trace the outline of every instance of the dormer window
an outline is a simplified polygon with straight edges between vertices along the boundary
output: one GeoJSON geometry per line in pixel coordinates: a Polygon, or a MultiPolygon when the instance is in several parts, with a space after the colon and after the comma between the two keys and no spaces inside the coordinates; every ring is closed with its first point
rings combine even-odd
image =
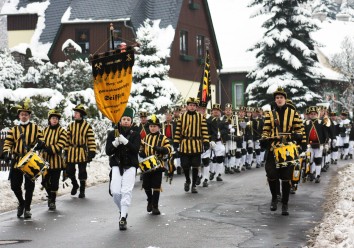
{"type": "Polygon", "coordinates": [[[76,35],[75,42],[80,46],[82,50],[82,54],[89,54],[90,45],[90,41],[89,30],[76,30],[76,35]]]}

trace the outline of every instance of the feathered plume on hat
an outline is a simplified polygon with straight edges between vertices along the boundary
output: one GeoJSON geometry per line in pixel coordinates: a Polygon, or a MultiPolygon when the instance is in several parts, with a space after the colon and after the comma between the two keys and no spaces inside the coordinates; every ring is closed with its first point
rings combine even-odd
{"type": "Polygon", "coordinates": [[[23,104],[21,105],[16,105],[15,108],[17,108],[17,114],[19,114],[21,112],[26,112],[30,114],[33,112],[30,110],[30,106],[31,100],[29,98],[25,98],[23,104]]]}
{"type": "Polygon", "coordinates": [[[155,114],[153,114],[148,121],[149,125],[156,125],[160,127],[161,125],[159,120],[155,114]]]}
{"type": "Polygon", "coordinates": [[[51,109],[50,111],[49,109],[48,116],[48,121],[52,116],[56,116],[59,120],[61,117],[61,113],[56,109],[51,109]]]}
{"type": "Polygon", "coordinates": [[[79,104],[74,108],[73,109],[73,110],[79,112],[82,116],[86,116],[87,114],[87,113],[83,104],[79,104]]]}

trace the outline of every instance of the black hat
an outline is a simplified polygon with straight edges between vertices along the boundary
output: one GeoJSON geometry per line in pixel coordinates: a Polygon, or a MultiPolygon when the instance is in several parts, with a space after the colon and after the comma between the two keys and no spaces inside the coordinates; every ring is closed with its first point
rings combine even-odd
{"type": "Polygon", "coordinates": [[[82,116],[86,116],[87,114],[86,110],[85,109],[83,104],[81,104],[77,105],[74,109],[73,107],[73,110],[79,112],[82,116]]]}
{"type": "Polygon", "coordinates": [[[314,112],[318,113],[318,107],[316,106],[310,106],[307,110],[308,114],[312,112],[314,112]]]}
{"type": "Polygon", "coordinates": [[[18,105],[17,108],[17,114],[20,114],[20,112],[28,112],[26,113],[30,114],[33,112],[30,109],[30,99],[28,98],[26,98],[23,103],[22,105],[18,105]]]}
{"type": "Polygon", "coordinates": [[[59,120],[61,117],[61,115],[58,110],[55,109],[51,109],[48,113],[48,121],[52,116],[56,116],[59,120]]]}
{"type": "Polygon", "coordinates": [[[344,116],[348,116],[348,112],[342,111],[341,115],[344,116]]]}
{"type": "Polygon", "coordinates": [[[192,103],[198,105],[199,105],[199,101],[200,103],[199,98],[189,97],[187,101],[186,100],[187,105],[192,103]]]}
{"type": "Polygon", "coordinates": [[[274,99],[276,95],[282,95],[286,98],[287,98],[287,94],[282,87],[279,86],[275,92],[273,93],[274,99]]]}
{"type": "Polygon", "coordinates": [[[225,110],[227,108],[231,108],[232,110],[232,106],[233,107],[231,103],[226,103],[225,106],[225,110]]]}
{"type": "Polygon", "coordinates": [[[148,115],[148,113],[144,110],[145,111],[141,111],[139,114],[139,117],[147,117],[148,115]]]}
{"type": "Polygon", "coordinates": [[[330,116],[337,116],[337,113],[336,112],[332,112],[331,111],[330,116]]]}
{"type": "Polygon", "coordinates": [[[127,106],[123,113],[122,117],[125,116],[130,117],[132,120],[134,115],[134,110],[132,108],[128,107],[127,106]]]}
{"type": "Polygon", "coordinates": [[[148,121],[148,124],[151,125],[156,125],[160,127],[161,127],[161,125],[160,120],[156,117],[157,116],[153,114],[148,121]]]}
{"type": "Polygon", "coordinates": [[[212,110],[215,109],[220,110],[218,111],[222,111],[220,105],[221,104],[216,103],[212,105],[212,110]]]}
{"type": "Polygon", "coordinates": [[[252,107],[245,107],[247,113],[248,112],[253,112],[254,110],[254,108],[252,107]]]}

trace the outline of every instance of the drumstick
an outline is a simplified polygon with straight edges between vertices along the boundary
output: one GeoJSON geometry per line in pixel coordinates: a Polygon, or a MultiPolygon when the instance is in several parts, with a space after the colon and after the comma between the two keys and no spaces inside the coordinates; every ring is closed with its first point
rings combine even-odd
{"type": "Polygon", "coordinates": [[[154,147],[150,145],[143,140],[141,140],[143,144],[153,148],[154,147]]]}

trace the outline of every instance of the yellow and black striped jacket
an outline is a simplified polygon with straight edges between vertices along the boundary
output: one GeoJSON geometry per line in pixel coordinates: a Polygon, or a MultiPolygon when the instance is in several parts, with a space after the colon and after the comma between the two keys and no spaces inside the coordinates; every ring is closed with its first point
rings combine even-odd
{"type": "Polygon", "coordinates": [[[15,167],[17,164],[25,154],[29,152],[29,150],[37,143],[37,139],[43,141],[43,137],[42,130],[38,126],[38,125],[31,122],[27,123],[29,124],[23,125],[18,125],[11,128],[7,135],[5,140],[3,149],[3,153],[11,153],[15,155],[16,158],[15,167]],[[20,127],[22,131],[25,142],[28,149],[26,149],[21,136],[20,127]]]}
{"type": "Polygon", "coordinates": [[[43,157],[49,164],[50,169],[60,169],[65,168],[65,166],[62,153],[66,145],[67,141],[67,134],[66,130],[58,125],[54,127],[50,126],[46,127],[43,132],[45,143],[45,145],[51,149],[51,155],[46,152],[43,153],[43,157]]]}
{"type": "Polygon", "coordinates": [[[174,139],[174,143],[180,143],[180,153],[189,154],[201,154],[203,150],[203,143],[209,143],[209,138],[208,129],[205,117],[201,114],[197,112],[190,112],[188,111],[181,115],[181,116],[177,123],[174,139]]]}
{"type": "Polygon", "coordinates": [[[168,138],[164,135],[159,132],[157,133],[151,133],[149,134],[143,139],[144,143],[142,143],[142,150],[146,156],[147,157],[154,155],[156,155],[159,160],[163,164],[162,160],[164,155],[166,155],[170,154],[172,150],[171,145],[168,138]],[[152,148],[156,146],[157,146],[165,148],[163,153],[158,153],[152,148]]]}
{"type": "MultiPolygon", "coordinates": [[[[283,117],[280,118],[278,109],[274,111],[276,115],[274,119],[273,111],[270,111],[270,112],[266,114],[262,133],[262,138],[268,138],[276,136],[280,135],[279,134],[275,120],[276,119],[279,125],[280,132],[283,133],[290,133],[294,132],[302,135],[303,139],[301,143],[306,142],[304,134],[304,128],[302,120],[298,113],[295,110],[288,107],[284,107],[283,112],[284,111],[283,117]]],[[[276,145],[274,143],[274,141],[272,145],[276,145]]]]}
{"type": "Polygon", "coordinates": [[[68,153],[67,158],[67,163],[79,163],[88,161],[88,151],[96,152],[96,146],[94,133],[89,123],[84,120],[76,120],[69,124],[67,131],[67,144],[65,149],[68,153]]]}

